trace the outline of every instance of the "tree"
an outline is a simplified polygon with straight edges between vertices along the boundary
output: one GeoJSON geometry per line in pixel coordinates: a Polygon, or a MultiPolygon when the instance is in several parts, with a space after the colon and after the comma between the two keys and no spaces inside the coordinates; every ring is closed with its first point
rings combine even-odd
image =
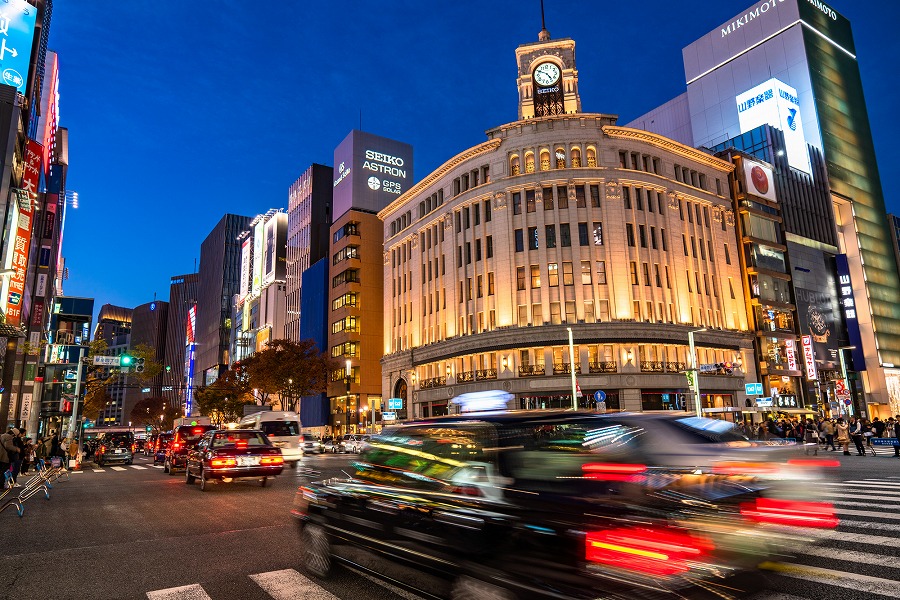
{"type": "Polygon", "coordinates": [[[319,352],[313,340],[303,340],[296,342],[285,339],[276,339],[268,342],[265,349],[244,360],[241,367],[246,370],[249,388],[257,390],[267,403],[272,395],[277,395],[283,408],[296,410],[300,396],[317,394],[326,390],[329,370],[336,368],[335,363],[326,354],[319,352]]]}
{"type": "Polygon", "coordinates": [[[237,421],[243,414],[243,406],[252,401],[246,373],[242,365],[237,365],[233,368],[228,370],[211,385],[196,392],[195,397],[196,405],[201,414],[208,416],[213,423],[220,426],[226,423],[237,421]]]}
{"type": "Polygon", "coordinates": [[[175,419],[181,416],[180,410],[172,405],[166,398],[157,396],[140,399],[133,408],[128,418],[134,426],[145,427],[148,425],[156,432],[165,431],[171,429],[175,419]]]}
{"type": "Polygon", "coordinates": [[[157,349],[149,345],[141,343],[136,345],[127,352],[135,358],[142,358],[145,360],[143,373],[129,373],[129,376],[135,377],[142,382],[151,380],[162,372],[164,368],[162,364],[156,360],[157,353],[157,349]]]}

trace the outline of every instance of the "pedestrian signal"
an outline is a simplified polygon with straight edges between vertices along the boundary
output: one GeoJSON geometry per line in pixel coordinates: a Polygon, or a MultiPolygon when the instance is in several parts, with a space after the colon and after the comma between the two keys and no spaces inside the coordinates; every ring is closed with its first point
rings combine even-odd
{"type": "Polygon", "coordinates": [[[145,369],[145,359],[142,357],[138,357],[133,359],[134,365],[134,371],[137,373],[143,373],[145,369]]]}

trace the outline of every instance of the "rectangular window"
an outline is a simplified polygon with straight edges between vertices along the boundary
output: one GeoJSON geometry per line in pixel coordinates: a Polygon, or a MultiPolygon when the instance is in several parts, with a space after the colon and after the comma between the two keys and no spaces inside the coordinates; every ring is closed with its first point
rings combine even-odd
{"type": "Polygon", "coordinates": [[[678,200],[678,204],[679,214],[681,220],[684,221],[684,217],[683,202],[682,200],[678,200]]]}
{"type": "Polygon", "coordinates": [[[487,236],[486,241],[486,255],[488,259],[492,258],[493,256],[493,251],[492,236],[487,236]]]}
{"type": "Polygon", "coordinates": [[[475,258],[476,262],[483,260],[482,259],[482,244],[480,239],[479,239],[475,241],[475,258]]]}
{"type": "Polygon", "coordinates": [[[595,323],[594,302],[591,300],[587,300],[583,302],[584,314],[584,318],[586,323],[595,323]]]}
{"type": "Polygon", "coordinates": [[[696,222],[698,225],[702,225],[701,206],[699,203],[695,205],[696,215],[696,222]]]}
{"type": "Polygon", "coordinates": [[[479,298],[483,297],[483,275],[478,275],[476,279],[476,297],[479,298]]]}
{"type": "Polygon", "coordinates": [[[554,208],[553,193],[553,187],[546,187],[542,189],[542,201],[544,205],[544,210],[551,210],[554,208]]]}
{"type": "Polygon", "coordinates": [[[584,185],[580,184],[575,186],[576,206],[578,208],[586,208],[586,199],[584,185]]]}
{"type": "Polygon", "coordinates": [[[543,315],[542,304],[538,303],[532,305],[532,323],[535,325],[544,325],[544,319],[543,315]]]}
{"type": "Polygon", "coordinates": [[[471,225],[470,218],[470,211],[469,207],[463,207],[463,226],[465,230],[469,229],[471,225]]]}
{"type": "Polygon", "coordinates": [[[643,249],[647,247],[646,230],[644,225],[639,225],[639,233],[640,245],[643,249]]]}
{"type": "Polygon", "coordinates": [[[603,240],[602,223],[598,222],[593,222],[593,237],[594,245],[598,246],[603,244],[603,240]]]}
{"type": "Polygon", "coordinates": [[[700,281],[700,276],[699,272],[695,272],[694,275],[695,275],[696,289],[697,293],[701,295],[702,291],[700,281]]]}
{"type": "Polygon", "coordinates": [[[606,276],[605,261],[596,261],[597,275],[597,280],[598,284],[607,284],[606,276]]]}
{"type": "Polygon", "coordinates": [[[358,283],[360,280],[360,269],[348,269],[333,277],[333,288],[346,283],[358,283]]]}
{"type": "Polygon", "coordinates": [[[656,287],[662,287],[661,277],[660,272],[659,266],[658,264],[654,264],[654,271],[655,281],[656,287]]]}
{"type": "Polygon", "coordinates": [[[735,299],[735,295],[732,278],[730,276],[728,279],[729,290],[731,299],[735,299]]]}
{"type": "Polygon", "coordinates": [[[558,263],[548,263],[548,285],[551,287],[558,287],[559,283],[559,278],[558,263]]]}
{"type": "Polygon", "coordinates": [[[664,214],[664,206],[663,193],[658,191],[657,190],[657,195],[658,211],[660,215],[664,214]]]}
{"type": "Polygon", "coordinates": [[[649,267],[648,263],[642,263],[642,269],[644,284],[646,286],[651,286],[649,267]]]}
{"type": "Polygon", "coordinates": [[[491,222],[491,201],[486,199],[483,203],[484,211],[484,217],[485,222],[491,222]]]}
{"type": "Polygon", "coordinates": [[[624,207],[626,209],[631,209],[631,203],[630,188],[626,186],[622,186],[622,192],[624,207]]]}
{"type": "Polygon", "coordinates": [[[456,264],[457,268],[461,267],[462,265],[462,247],[458,245],[457,250],[457,260],[456,264]]]}
{"type": "Polygon", "coordinates": [[[686,202],[686,210],[689,223],[693,223],[693,217],[692,206],[690,202],[686,202]]]}
{"type": "Polygon", "coordinates": [[[691,240],[691,250],[693,258],[697,258],[697,254],[696,243],[695,239],[692,235],[691,240]]]}
{"type": "Polygon", "coordinates": [[[518,305],[518,324],[520,327],[524,327],[528,325],[528,305],[518,305]]]}
{"type": "Polygon", "coordinates": [[[345,306],[349,306],[354,307],[358,306],[359,298],[359,292],[350,292],[342,295],[334,300],[332,304],[332,310],[337,310],[345,306]]]}
{"type": "Polygon", "coordinates": [[[636,209],[642,211],[644,210],[643,205],[643,192],[642,188],[634,188],[634,197],[636,209]]]}
{"type": "Polygon", "coordinates": [[[513,215],[517,215],[521,214],[522,210],[521,201],[521,193],[515,191],[512,196],[513,198],[513,215]]]}
{"type": "Polygon", "coordinates": [[[556,186],[557,194],[557,202],[560,209],[568,209],[568,190],[567,186],[556,186]]]}
{"type": "Polygon", "coordinates": [[[588,223],[583,222],[578,224],[579,240],[579,246],[587,246],[590,244],[589,237],[588,223]]]}
{"type": "Polygon", "coordinates": [[[689,292],[693,292],[691,281],[691,275],[690,270],[686,271],[686,278],[688,289],[689,292]]]}
{"type": "Polygon", "coordinates": [[[709,259],[711,262],[714,261],[714,257],[712,244],[711,240],[707,240],[708,254],[709,259]]]}
{"type": "Polygon", "coordinates": [[[560,229],[560,239],[562,247],[571,247],[571,242],[570,227],[568,223],[562,223],[559,225],[560,229]]]}
{"type": "Polygon", "coordinates": [[[460,211],[456,211],[455,214],[455,232],[457,233],[461,232],[461,216],[460,211]]]}
{"type": "Polygon", "coordinates": [[[632,285],[639,285],[638,273],[637,268],[637,263],[634,261],[630,261],[630,276],[632,285]]]}
{"type": "Polygon", "coordinates": [[[600,207],[600,198],[599,185],[590,184],[590,189],[591,203],[592,207],[600,207]]]}
{"type": "Polygon", "coordinates": [[[706,260],[706,253],[704,244],[701,238],[698,242],[701,258],[702,260],[706,260]]]}
{"type": "Polygon", "coordinates": [[[473,282],[472,278],[466,278],[466,300],[473,300],[473,282]]]}
{"type": "Polygon", "coordinates": [[[684,256],[688,256],[688,252],[686,240],[686,235],[682,233],[682,237],[684,252],[684,256]]]}
{"type": "Polygon", "coordinates": [[[494,273],[489,271],[488,276],[488,296],[494,295],[495,291],[495,286],[494,273]]]}
{"type": "Polygon", "coordinates": [[[666,265],[664,269],[665,270],[665,274],[666,286],[668,289],[672,289],[670,277],[669,272],[669,267],[666,265]]]}
{"type": "Polygon", "coordinates": [[[619,167],[625,169],[623,168],[627,168],[627,153],[624,151],[619,151],[619,167]]]}
{"type": "Polygon", "coordinates": [[[516,268],[516,274],[517,290],[526,290],[526,285],[525,266],[520,266],[516,268]]]}
{"type": "Polygon", "coordinates": [[[560,311],[561,307],[559,302],[550,302],[550,324],[561,324],[561,315],[560,311]]]}
{"type": "Polygon", "coordinates": [[[641,320],[642,317],[641,312],[641,305],[640,301],[633,301],[633,318],[636,320],[641,320]]]}
{"type": "Polygon", "coordinates": [[[661,228],[660,232],[660,236],[661,244],[663,251],[668,251],[667,245],[667,241],[666,230],[661,228]]]}
{"type": "Polygon", "coordinates": [[[530,265],[531,275],[531,285],[532,289],[540,288],[541,284],[540,274],[540,270],[539,265],[530,265]]]}
{"type": "Polygon", "coordinates": [[[524,233],[522,229],[516,229],[514,233],[515,237],[515,252],[524,252],[524,233]]]}
{"type": "Polygon", "coordinates": [[[539,241],[537,229],[536,227],[528,227],[528,244],[529,250],[534,250],[538,249],[539,245],[539,241]]]}
{"type": "Polygon", "coordinates": [[[609,302],[607,299],[599,300],[598,322],[607,322],[610,320],[609,313],[609,302]]]}
{"type": "Polygon", "coordinates": [[[657,248],[657,243],[656,228],[652,226],[650,228],[650,240],[652,249],[656,250],[657,248]]]}
{"type": "Polygon", "coordinates": [[[471,242],[466,242],[465,245],[465,264],[471,264],[472,260],[472,253],[471,242]]]}
{"type": "Polygon", "coordinates": [[[563,262],[563,285],[569,286],[574,285],[573,262],[563,262]]]}
{"type": "Polygon", "coordinates": [[[476,203],[472,205],[473,214],[474,220],[474,225],[480,225],[480,205],[476,203]]]}
{"type": "Polygon", "coordinates": [[[626,231],[627,245],[630,247],[635,247],[634,225],[630,223],[626,223],[626,231]]]}
{"type": "Polygon", "coordinates": [[[536,206],[535,195],[535,190],[526,190],[526,210],[529,214],[535,212],[536,206]]]}
{"type": "Polygon", "coordinates": [[[576,308],[575,302],[565,302],[565,317],[567,323],[576,323],[576,308]]]}
{"type": "Polygon", "coordinates": [[[545,244],[547,248],[555,248],[557,243],[556,238],[556,229],[555,225],[545,225],[545,244]]]}
{"type": "Polygon", "coordinates": [[[581,261],[581,280],[582,284],[592,284],[591,270],[591,266],[590,261],[581,261]]]}
{"type": "Polygon", "coordinates": [[[726,264],[730,265],[731,264],[731,260],[730,255],[728,244],[724,244],[724,252],[726,264]]]}

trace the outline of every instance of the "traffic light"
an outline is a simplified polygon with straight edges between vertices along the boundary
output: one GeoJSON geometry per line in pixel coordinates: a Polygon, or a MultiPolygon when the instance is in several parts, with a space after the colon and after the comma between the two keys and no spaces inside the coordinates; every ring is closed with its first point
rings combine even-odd
{"type": "Polygon", "coordinates": [[[134,363],[134,357],[130,355],[124,354],[120,356],[120,366],[123,367],[130,368],[134,363]]]}
{"type": "Polygon", "coordinates": [[[142,357],[137,357],[133,359],[135,373],[143,373],[145,369],[145,359],[142,357]]]}
{"type": "Polygon", "coordinates": [[[71,414],[72,410],[72,401],[70,400],[62,399],[60,402],[59,409],[61,413],[67,414],[71,414]]]}

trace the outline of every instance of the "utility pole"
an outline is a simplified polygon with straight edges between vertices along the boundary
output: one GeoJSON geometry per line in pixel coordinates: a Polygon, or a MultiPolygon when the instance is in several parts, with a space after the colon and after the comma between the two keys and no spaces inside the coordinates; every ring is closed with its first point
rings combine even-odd
{"type": "Polygon", "coordinates": [[[86,346],[80,346],[79,351],[78,360],[76,368],[76,382],[73,405],[73,412],[69,424],[67,437],[74,440],[75,430],[78,419],[78,409],[82,383],[82,370],[85,351],[86,346]]]}

